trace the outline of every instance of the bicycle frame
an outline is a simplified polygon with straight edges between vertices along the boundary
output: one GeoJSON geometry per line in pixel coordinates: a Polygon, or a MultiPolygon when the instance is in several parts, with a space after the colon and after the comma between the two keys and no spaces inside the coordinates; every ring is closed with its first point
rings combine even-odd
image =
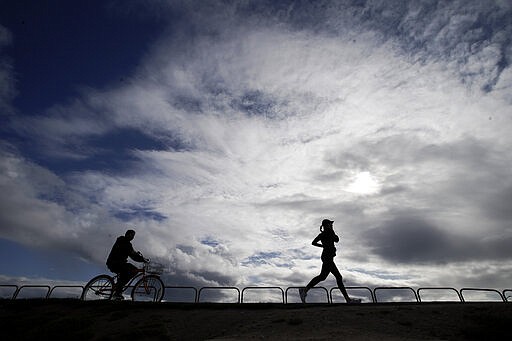
{"type": "MultiPolygon", "coordinates": [[[[127,284],[123,286],[122,293],[134,283],[136,283],[136,279],[137,279],[140,277],[144,278],[146,275],[146,264],[148,263],[145,263],[141,269],[137,269],[137,271],[138,273],[130,279],[130,280],[127,284]]],[[[115,274],[115,275],[113,278],[115,285],[117,285],[119,274],[115,274]]]]}

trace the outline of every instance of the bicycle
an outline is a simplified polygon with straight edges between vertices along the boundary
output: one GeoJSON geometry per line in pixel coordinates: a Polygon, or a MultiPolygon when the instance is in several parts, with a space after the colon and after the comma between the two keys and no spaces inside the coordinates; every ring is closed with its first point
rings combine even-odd
{"type": "MultiPolygon", "coordinates": [[[[131,279],[123,288],[123,292],[130,287],[135,282],[131,294],[132,301],[139,301],[160,302],[164,296],[165,287],[159,275],[163,272],[163,265],[147,262],[138,270],[138,274],[131,279]]],[[[103,274],[95,277],[88,282],[84,288],[81,298],[83,300],[111,300],[114,292],[113,288],[120,274],[113,276],[103,274]]]]}

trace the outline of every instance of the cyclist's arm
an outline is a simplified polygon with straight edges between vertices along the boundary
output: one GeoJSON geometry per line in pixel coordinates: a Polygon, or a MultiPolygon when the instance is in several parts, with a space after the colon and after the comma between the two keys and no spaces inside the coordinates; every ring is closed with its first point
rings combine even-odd
{"type": "Polygon", "coordinates": [[[134,250],[132,246],[130,253],[129,252],[129,257],[133,260],[137,262],[144,262],[145,260],[145,259],[141,253],[134,250]]]}

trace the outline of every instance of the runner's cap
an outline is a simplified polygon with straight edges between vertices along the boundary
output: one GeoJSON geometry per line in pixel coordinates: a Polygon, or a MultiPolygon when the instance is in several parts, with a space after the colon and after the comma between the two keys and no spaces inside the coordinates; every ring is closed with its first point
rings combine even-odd
{"type": "Polygon", "coordinates": [[[328,219],[324,219],[322,222],[322,226],[332,225],[331,224],[335,222],[333,221],[328,219]]]}

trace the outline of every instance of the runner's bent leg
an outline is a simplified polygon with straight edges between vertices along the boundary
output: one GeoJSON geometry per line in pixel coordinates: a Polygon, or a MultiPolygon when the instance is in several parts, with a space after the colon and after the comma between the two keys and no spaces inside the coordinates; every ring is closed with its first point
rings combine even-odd
{"type": "Polygon", "coordinates": [[[306,293],[313,287],[323,280],[325,280],[330,272],[330,268],[328,262],[323,261],[322,266],[321,273],[317,276],[312,279],[307,285],[305,289],[306,293]]]}

